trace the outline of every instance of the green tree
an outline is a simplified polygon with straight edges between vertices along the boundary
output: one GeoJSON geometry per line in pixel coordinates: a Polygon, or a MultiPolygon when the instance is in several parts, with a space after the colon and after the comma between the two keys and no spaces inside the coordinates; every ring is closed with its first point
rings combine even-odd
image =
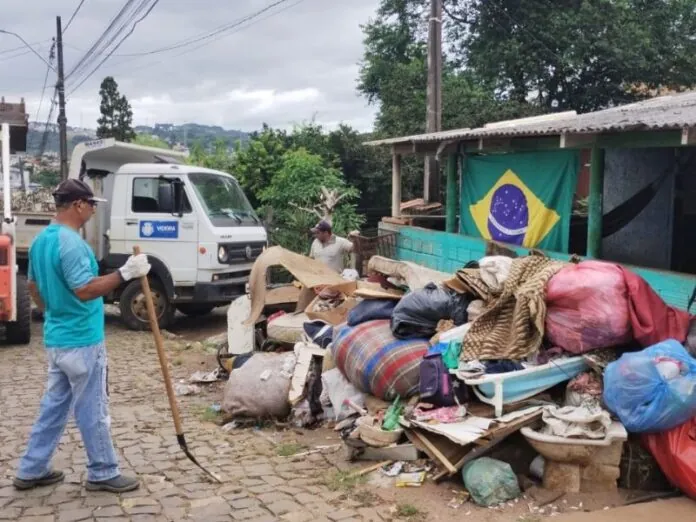
{"type": "Polygon", "coordinates": [[[340,171],[332,167],[326,166],[321,156],[309,152],[303,148],[287,151],[282,159],[282,167],[258,196],[263,206],[263,213],[271,223],[271,237],[273,242],[296,251],[307,252],[309,247],[309,228],[317,222],[318,217],[299,208],[311,209],[320,202],[320,188],[335,189],[346,196],[339,204],[333,217],[333,226],[337,234],[345,234],[360,227],[364,220],[357,212],[355,202],[359,196],[358,190],[347,185],[340,171]]]}
{"type": "Polygon", "coordinates": [[[47,188],[54,188],[59,184],[61,180],[59,171],[40,168],[36,173],[31,176],[32,181],[39,183],[42,187],[47,188]]]}
{"type": "Polygon", "coordinates": [[[283,156],[290,147],[287,135],[284,131],[273,129],[265,124],[260,132],[252,134],[249,142],[245,145],[238,144],[235,151],[230,169],[237,178],[247,194],[252,205],[257,206],[261,203],[260,194],[264,188],[268,186],[283,166],[283,156]]]}
{"type": "Polygon", "coordinates": [[[100,116],[98,120],[97,136],[100,138],[114,138],[120,141],[129,142],[135,139],[136,135],[132,127],[133,114],[130,104],[125,96],[119,93],[118,86],[113,77],[109,76],[102,81],[99,93],[101,98],[100,109],[100,116]]]}
{"type": "Polygon", "coordinates": [[[164,149],[169,149],[171,148],[167,142],[162,139],[152,135],[142,133],[138,133],[133,140],[133,143],[140,145],[145,146],[164,149]]]}
{"type": "MultiPolygon", "coordinates": [[[[696,3],[690,0],[446,0],[443,21],[444,58],[443,63],[443,128],[474,126],[486,122],[560,110],[590,111],[640,99],[655,89],[665,88],[678,90],[696,85],[696,40],[683,36],[696,34],[696,3]]],[[[375,128],[381,134],[406,134],[423,131],[425,114],[427,21],[429,0],[381,0],[376,18],[364,26],[365,48],[358,88],[371,104],[380,105],[375,128]]]]}
{"type": "Polygon", "coordinates": [[[252,134],[247,144],[238,146],[231,152],[224,141],[218,141],[209,152],[199,142],[192,147],[188,161],[193,164],[228,172],[237,178],[251,204],[266,221],[273,242],[297,251],[305,252],[309,246],[309,229],[318,221],[318,216],[297,207],[310,209],[320,201],[321,186],[348,194],[337,208],[333,219],[337,233],[344,234],[361,226],[365,219],[357,211],[357,203],[364,204],[359,192],[372,184],[374,197],[384,199],[386,191],[379,192],[387,177],[381,171],[379,179],[375,151],[362,145],[363,137],[349,127],[342,127],[332,132],[326,132],[320,125],[312,124],[295,127],[291,133],[264,125],[261,131],[252,134]]]}

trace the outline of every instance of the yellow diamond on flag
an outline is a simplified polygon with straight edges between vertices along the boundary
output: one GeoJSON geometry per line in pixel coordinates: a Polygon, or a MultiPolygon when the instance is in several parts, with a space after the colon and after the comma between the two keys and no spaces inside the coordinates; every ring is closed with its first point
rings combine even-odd
{"type": "Polygon", "coordinates": [[[547,208],[544,204],[523,182],[513,171],[508,169],[482,199],[469,207],[471,214],[482,237],[488,240],[493,240],[520,245],[529,248],[536,247],[549,233],[560,220],[560,216],[555,210],[547,208]]]}

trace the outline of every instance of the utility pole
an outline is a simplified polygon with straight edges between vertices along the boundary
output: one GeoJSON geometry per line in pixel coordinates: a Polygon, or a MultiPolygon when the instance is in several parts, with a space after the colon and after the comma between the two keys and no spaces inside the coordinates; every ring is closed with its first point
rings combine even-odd
{"type": "Polygon", "coordinates": [[[57,34],[56,39],[58,74],[57,84],[59,112],[58,117],[60,148],[60,172],[62,180],[66,180],[68,176],[67,147],[67,120],[65,110],[65,94],[64,73],[62,32],[61,16],[56,16],[56,28],[57,34]]]}
{"type": "MultiPolygon", "coordinates": [[[[428,36],[428,63],[426,126],[426,133],[437,132],[441,130],[441,114],[442,110],[441,93],[442,61],[442,0],[430,0],[430,12],[428,36]]],[[[424,197],[425,203],[436,202],[440,199],[440,178],[438,166],[435,156],[429,155],[425,157],[424,172],[424,197]]]]}

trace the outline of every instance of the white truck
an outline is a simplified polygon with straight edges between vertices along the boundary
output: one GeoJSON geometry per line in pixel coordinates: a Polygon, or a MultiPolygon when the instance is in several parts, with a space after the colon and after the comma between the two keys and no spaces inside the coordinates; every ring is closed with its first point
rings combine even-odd
{"type": "MultiPolygon", "coordinates": [[[[84,227],[83,236],[93,249],[103,274],[116,270],[123,264],[136,245],[147,255],[152,266],[149,278],[160,328],[169,327],[177,310],[187,315],[203,315],[245,293],[252,264],[267,246],[267,233],[236,179],[230,173],[184,164],[184,153],[103,139],[78,144],[72,154],[68,177],[81,179],[91,186],[96,196],[107,199],[108,203],[100,204],[94,217],[84,227]]],[[[108,303],[118,303],[123,321],[129,328],[137,330],[149,328],[146,306],[139,280],[122,286],[104,300],[108,303]]],[[[54,217],[44,212],[16,212],[17,253],[21,267],[25,266],[31,241],[54,217]]]]}

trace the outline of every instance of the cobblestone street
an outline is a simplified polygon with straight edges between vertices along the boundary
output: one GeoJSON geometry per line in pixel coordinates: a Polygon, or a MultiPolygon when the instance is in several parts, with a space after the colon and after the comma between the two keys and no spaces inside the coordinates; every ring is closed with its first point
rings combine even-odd
{"type": "MultiPolygon", "coordinates": [[[[192,451],[203,465],[223,479],[223,485],[213,484],[183,455],[176,442],[165,392],[150,333],[129,333],[114,320],[107,331],[112,430],[124,473],[138,473],[142,480],[141,490],[120,496],[104,493],[89,493],[84,490],[85,456],[78,430],[71,420],[54,460],[54,468],[66,471],[64,484],[22,492],[14,491],[11,481],[36,414],[45,383],[45,362],[38,323],[31,347],[0,347],[0,520],[20,520],[32,522],[71,522],[85,520],[131,520],[135,522],[174,520],[285,520],[298,522],[308,520],[384,520],[389,506],[369,506],[329,487],[329,478],[336,470],[320,452],[298,458],[279,456],[272,436],[255,429],[239,429],[227,434],[211,422],[205,422],[204,407],[212,402],[212,397],[180,398],[187,440],[192,451]]],[[[190,369],[172,354],[172,342],[168,342],[173,372],[179,378],[190,376],[190,369]]]]}
{"type": "MultiPolygon", "coordinates": [[[[176,442],[168,403],[151,334],[127,331],[113,315],[107,317],[107,344],[109,352],[109,386],[111,402],[112,432],[124,473],[137,474],[142,482],[140,490],[122,495],[86,492],[84,488],[86,458],[77,428],[71,420],[54,459],[54,467],[67,473],[65,483],[24,492],[15,491],[11,483],[36,415],[45,384],[45,357],[41,339],[41,323],[35,323],[31,347],[0,346],[0,520],[18,520],[31,522],[126,521],[138,522],[187,520],[224,521],[390,521],[421,522],[460,520],[471,522],[541,522],[545,516],[568,512],[581,499],[586,509],[602,511],[621,504],[621,498],[612,493],[569,498],[555,507],[532,511],[535,503],[527,494],[515,502],[495,509],[477,508],[471,503],[451,505],[463,493],[460,477],[438,485],[427,483],[417,488],[397,488],[379,473],[354,479],[350,473],[371,466],[373,462],[346,463],[337,433],[327,429],[301,430],[280,426],[238,428],[228,431],[215,424],[216,416],[207,408],[222,399],[223,382],[203,386],[202,394],[178,398],[188,445],[200,462],[224,481],[216,485],[186,458],[176,442]]],[[[215,356],[197,341],[224,330],[224,313],[210,319],[181,320],[176,331],[184,337],[165,341],[171,369],[176,381],[187,378],[196,370],[211,370],[216,367],[215,356]]],[[[656,508],[693,511],[693,503],[684,505],[655,504],[656,508]]],[[[618,509],[614,520],[624,522],[634,518],[618,509]]],[[[596,513],[584,513],[591,521],[596,513]]],[[[573,522],[580,519],[568,513],[573,522]]]]}

